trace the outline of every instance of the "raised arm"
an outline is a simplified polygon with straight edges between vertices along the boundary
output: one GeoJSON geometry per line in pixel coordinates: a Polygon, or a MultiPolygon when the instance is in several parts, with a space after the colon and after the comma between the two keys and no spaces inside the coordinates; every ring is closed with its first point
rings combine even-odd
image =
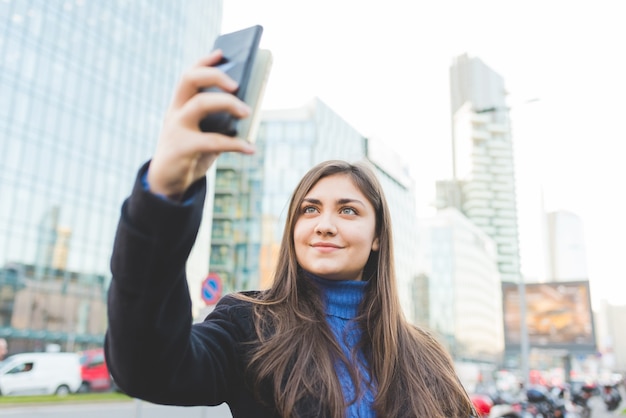
{"type": "Polygon", "coordinates": [[[249,114],[249,108],[230,93],[238,86],[223,73],[212,67],[222,57],[219,51],[200,61],[182,76],[165,117],[159,141],[152,160],[140,170],[130,197],[124,202],[116,235],[111,263],[113,277],[108,296],[108,327],[105,344],[107,362],[113,377],[122,390],[131,395],[157,403],[187,405],[218,404],[227,400],[240,389],[242,364],[239,349],[249,330],[232,318],[241,316],[241,307],[228,298],[214,309],[210,321],[192,327],[191,306],[185,273],[185,265],[199,228],[206,189],[205,174],[220,153],[229,151],[250,153],[254,151],[246,141],[217,134],[201,132],[198,127],[199,120],[209,112],[226,111],[240,118],[249,114]],[[201,87],[219,86],[224,92],[198,93],[201,87]]]}

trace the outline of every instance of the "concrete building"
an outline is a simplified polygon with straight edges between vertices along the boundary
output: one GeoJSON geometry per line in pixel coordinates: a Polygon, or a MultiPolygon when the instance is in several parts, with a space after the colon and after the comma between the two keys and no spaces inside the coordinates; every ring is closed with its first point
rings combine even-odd
{"type": "Polygon", "coordinates": [[[452,141],[453,179],[437,182],[437,208],[456,207],[494,240],[497,246],[498,268],[503,282],[518,282],[520,275],[520,265],[513,153],[505,86],[502,77],[477,58],[464,55],[455,58],[450,70],[453,136],[452,141]]]}
{"type": "Polygon", "coordinates": [[[546,214],[546,276],[549,281],[563,281],[588,280],[587,259],[586,248],[582,220],[575,214],[568,211],[561,210],[551,212],[546,214]]]}
{"type": "Polygon", "coordinates": [[[501,357],[504,345],[503,327],[501,302],[502,298],[500,276],[497,267],[497,254],[495,242],[485,233],[455,208],[445,208],[432,217],[420,220],[419,229],[420,256],[419,261],[422,271],[429,279],[429,327],[435,331],[448,346],[455,359],[496,363],[501,357]]]}
{"type": "Polygon", "coordinates": [[[618,372],[626,375],[626,330],[624,326],[624,318],[626,318],[626,305],[614,305],[610,304],[606,301],[602,301],[594,315],[596,323],[596,329],[598,349],[601,354],[599,369],[603,372],[618,372]]]}

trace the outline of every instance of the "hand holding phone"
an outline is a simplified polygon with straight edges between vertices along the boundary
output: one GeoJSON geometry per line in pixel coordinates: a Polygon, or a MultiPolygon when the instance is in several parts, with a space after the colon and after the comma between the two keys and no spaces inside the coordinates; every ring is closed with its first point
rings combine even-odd
{"type": "MultiPolygon", "coordinates": [[[[220,112],[209,114],[200,121],[200,129],[205,132],[216,132],[231,136],[236,136],[249,141],[254,141],[255,131],[258,121],[258,115],[260,108],[260,103],[268,77],[272,61],[271,53],[266,50],[259,50],[259,44],[263,29],[259,24],[242,30],[221,35],[215,40],[214,49],[220,49],[224,57],[215,67],[225,72],[238,83],[239,87],[234,94],[252,108],[252,115],[241,121],[233,116],[226,112],[220,112]]],[[[201,91],[220,91],[216,88],[208,88],[201,91]]]]}

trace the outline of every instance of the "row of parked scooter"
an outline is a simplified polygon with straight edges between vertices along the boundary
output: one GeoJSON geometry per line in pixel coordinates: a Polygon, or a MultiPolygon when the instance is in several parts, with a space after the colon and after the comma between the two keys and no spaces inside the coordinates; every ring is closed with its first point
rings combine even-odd
{"type": "Polygon", "coordinates": [[[587,384],[548,388],[543,386],[534,386],[515,395],[496,391],[486,391],[473,394],[472,399],[479,418],[591,418],[591,411],[590,398],[597,396],[601,398],[607,411],[616,411],[622,402],[622,398],[619,388],[620,383],[608,383],[600,385],[587,384]]]}

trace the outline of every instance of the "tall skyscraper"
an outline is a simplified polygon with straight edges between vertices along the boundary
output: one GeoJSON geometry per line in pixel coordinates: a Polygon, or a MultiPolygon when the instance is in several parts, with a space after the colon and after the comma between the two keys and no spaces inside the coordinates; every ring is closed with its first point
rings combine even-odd
{"type": "MultiPolygon", "coordinates": [[[[0,337],[9,338],[12,350],[42,349],[46,343],[56,343],[68,349],[101,343],[106,325],[105,294],[110,279],[109,260],[122,201],[128,194],[138,166],[150,157],[157,140],[162,118],[181,72],[209,50],[220,29],[222,0],[191,0],[183,2],[156,0],[145,2],[116,0],[20,1],[0,1],[0,178],[0,337]]],[[[196,261],[208,269],[208,238],[207,248],[196,261]]]]}
{"type": "Polygon", "coordinates": [[[503,282],[518,282],[520,275],[520,266],[513,152],[505,88],[503,78],[477,58],[464,55],[455,58],[450,71],[453,136],[452,141],[453,179],[439,182],[437,186],[437,204],[439,208],[456,207],[495,241],[497,246],[498,268],[503,282]]]}

